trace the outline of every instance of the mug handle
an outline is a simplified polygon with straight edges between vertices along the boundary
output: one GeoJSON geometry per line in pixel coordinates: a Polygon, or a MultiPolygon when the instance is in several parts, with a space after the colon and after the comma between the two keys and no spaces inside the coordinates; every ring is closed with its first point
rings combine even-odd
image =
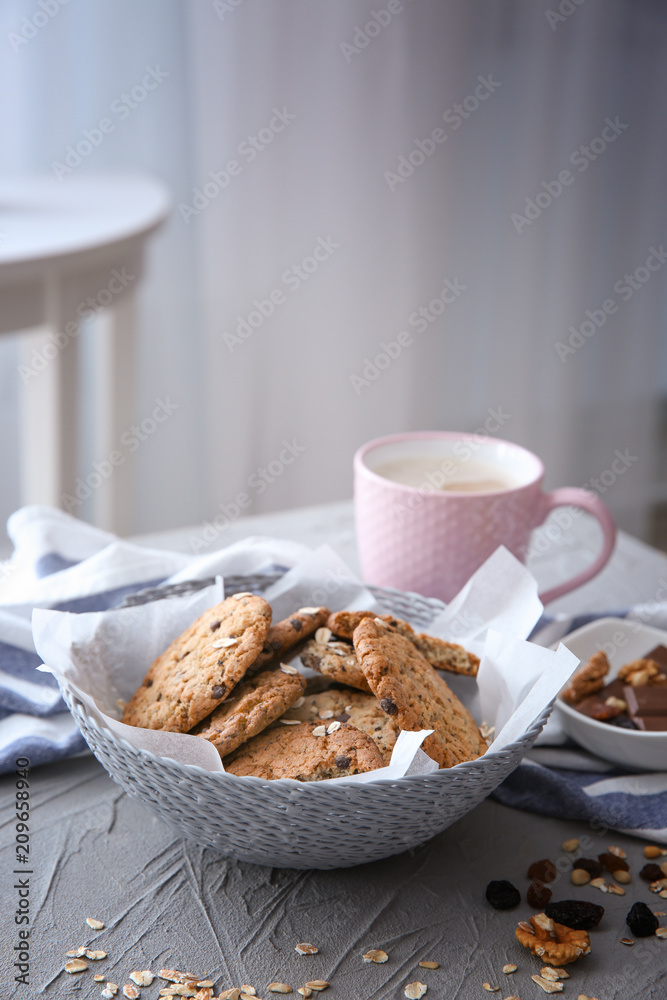
{"type": "Polygon", "coordinates": [[[603,544],[601,553],[588,568],[569,580],[539,595],[541,602],[545,605],[582,585],[599,573],[609,560],[613,552],[616,538],[616,527],[611,514],[606,506],[595,493],[579,488],[566,487],[556,489],[543,495],[540,516],[537,526],[543,524],[550,512],[555,508],[561,506],[572,506],[580,508],[592,514],[598,520],[603,532],[603,544]]]}

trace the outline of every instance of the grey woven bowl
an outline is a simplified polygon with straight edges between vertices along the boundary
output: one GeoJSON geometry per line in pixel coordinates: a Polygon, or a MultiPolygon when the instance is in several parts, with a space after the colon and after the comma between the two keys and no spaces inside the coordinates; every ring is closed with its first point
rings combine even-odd
{"type": "MultiPolygon", "coordinates": [[[[167,823],[177,835],[241,861],[292,869],[330,869],[352,866],[391,856],[420,845],[458,820],[484,799],[513,771],[541,731],[552,709],[550,704],[523,737],[497,753],[428,774],[359,784],[341,779],[323,784],[315,782],[275,781],[210,772],[139,750],[98,724],[83,704],[66,690],[62,693],[92,752],[119,785],[167,823]]],[[[369,587],[376,599],[390,613],[426,628],[443,605],[436,600],[388,589],[369,587]]],[[[254,576],[233,583],[241,589],[261,592],[273,579],[254,576]]],[[[153,592],[148,599],[165,595],[153,592]]]]}

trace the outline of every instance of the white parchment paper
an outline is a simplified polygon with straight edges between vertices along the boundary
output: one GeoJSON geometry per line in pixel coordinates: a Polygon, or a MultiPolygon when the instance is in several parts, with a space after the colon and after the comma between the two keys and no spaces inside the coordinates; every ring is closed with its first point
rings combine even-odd
{"type": "MultiPolygon", "coordinates": [[[[194,764],[212,772],[224,770],[216,749],[207,741],[191,735],[140,729],[122,724],[117,700],[129,700],[155,658],[205,610],[223,598],[223,580],[219,577],[214,585],[198,592],[129,608],[96,613],[74,614],[36,608],[33,614],[33,634],[36,649],[61,686],[85,704],[100,724],[136,747],[187,764],[194,764]]],[[[555,652],[524,641],[541,613],[536,584],[529,571],[506,550],[498,550],[427,629],[419,629],[466,646],[482,658],[477,680],[446,674],[446,680],[479,721],[495,726],[496,737],[488,753],[493,754],[524,733],[565,684],[578,664],[577,658],[562,646],[555,652]]],[[[352,609],[382,610],[364,585],[329,546],[297,553],[297,563],[263,594],[272,606],[274,622],[300,607],[324,604],[333,610],[352,609]]],[[[438,767],[419,747],[432,730],[400,733],[389,766],[341,780],[365,782],[433,771],[438,767]]],[[[267,540],[251,539],[234,547],[234,572],[253,572],[266,556],[267,540]]]]}

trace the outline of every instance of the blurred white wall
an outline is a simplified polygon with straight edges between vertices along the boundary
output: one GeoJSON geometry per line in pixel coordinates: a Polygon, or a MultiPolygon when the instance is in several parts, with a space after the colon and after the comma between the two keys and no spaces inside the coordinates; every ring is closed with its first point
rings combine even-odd
{"type": "MultiPolygon", "coordinates": [[[[667,9],[652,0],[588,0],[564,5],[557,0],[340,0],[335,4],[293,0],[270,5],[259,0],[95,0],[5,1],[0,8],[0,85],[2,89],[0,171],[48,171],[147,71],[158,66],[165,78],[75,170],[145,169],[165,180],[174,194],[174,212],[153,245],[141,299],[136,419],[149,415],[158,397],[168,396],[179,408],[134,454],[133,532],[196,524],[246,503],[245,514],[346,497],[351,493],[351,456],[358,444],[382,433],[423,428],[475,430],[499,410],[502,435],[538,451],[547,465],[547,486],[593,484],[625,527],[641,535],[655,490],[655,406],[664,385],[665,266],[627,282],[665,237],[667,9]],[[626,470],[609,482],[617,450],[630,457],[626,470]]],[[[0,520],[19,503],[16,416],[20,388],[15,342],[0,338],[0,520]]],[[[97,458],[84,434],[80,466],[83,477],[97,458]]],[[[93,365],[94,331],[86,332],[86,356],[93,365]]]]}

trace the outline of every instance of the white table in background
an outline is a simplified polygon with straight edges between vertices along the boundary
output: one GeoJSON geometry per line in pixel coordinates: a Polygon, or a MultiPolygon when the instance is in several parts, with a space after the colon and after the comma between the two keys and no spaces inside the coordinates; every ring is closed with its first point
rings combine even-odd
{"type": "MultiPolygon", "coordinates": [[[[146,239],[166,218],[170,197],[161,182],[139,175],[82,176],[58,180],[51,176],[0,177],[0,335],[27,331],[21,339],[21,420],[22,502],[62,506],[62,496],[74,491],[79,433],[83,421],[95,420],[95,449],[106,455],[116,447],[119,434],[132,423],[135,324],[133,303],[143,270],[146,239]],[[103,377],[95,388],[96,414],[78,413],[78,326],[86,312],[90,315],[104,314],[110,327],[100,341],[105,353],[97,367],[103,377]]],[[[95,522],[116,531],[126,532],[129,466],[121,467],[95,495],[95,522]]]]}

